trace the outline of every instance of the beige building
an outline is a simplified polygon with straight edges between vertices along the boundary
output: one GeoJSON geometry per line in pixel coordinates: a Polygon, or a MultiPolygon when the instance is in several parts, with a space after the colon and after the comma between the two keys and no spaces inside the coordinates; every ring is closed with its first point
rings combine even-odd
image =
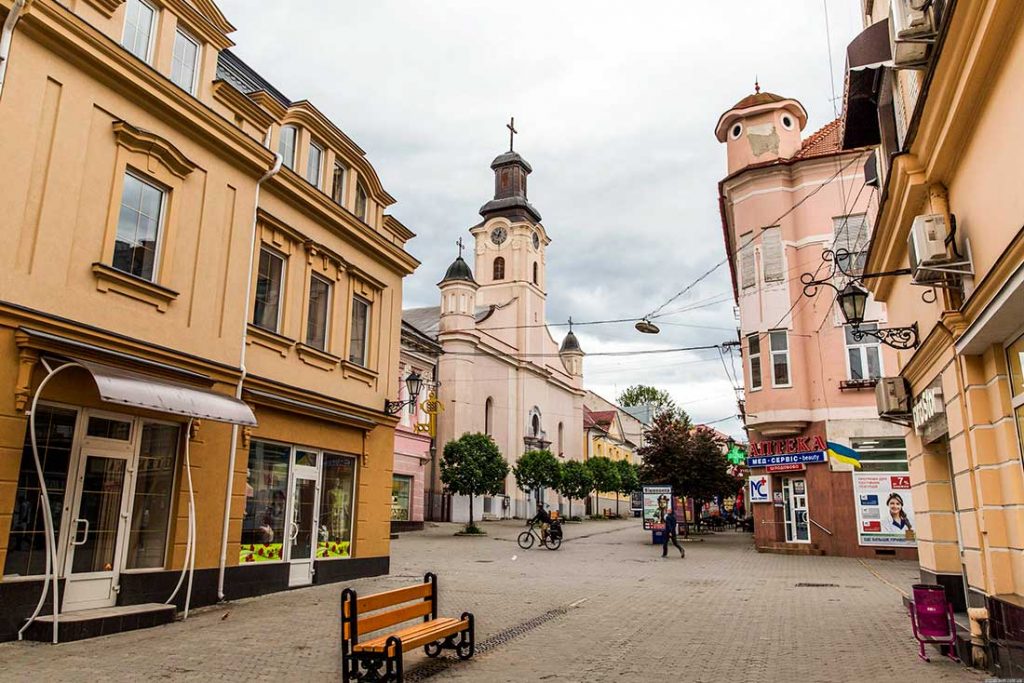
{"type": "Polygon", "coordinates": [[[922,581],[941,584],[959,612],[977,608],[957,620],[978,630],[977,644],[986,639],[994,656],[989,664],[1000,678],[1022,677],[1024,662],[1018,646],[1024,621],[1024,476],[1021,465],[1021,435],[1024,428],[1024,265],[1024,205],[1021,201],[1019,164],[1024,152],[1020,115],[1024,102],[1024,4],[1013,0],[987,0],[925,3],[864,1],[865,30],[850,46],[844,144],[877,146],[875,170],[880,180],[881,198],[865,270],[889,275],[864,280],[877,299],[887,305],[889,327],[918,325],[919,345],[899,354],[878,406],[884,415],[907,426],[907,441],[922,581]]]}
{"type": "MultiPolygon", "coordinates": [[[[157,606],[170,598],[185,568],[195,571],[174,595],[178,608],[387,571],[395,423],[383,410],[385,398],[396,398],[402,281],[418,264],[403,248],[412,233],[384,211],[393,202],[361,149],[310,102],[289,100],[230,52],[232,26],[210,0],[37,0],[27,3],[0,0],[12,41],[0,40],[0,157],[4,160],[0,202],[5,217],[0,232],[0,397],[0,639],[14,638],[51,580],[58,582],[41,613],[69,612],[147,604],[146,617],[62,624],[61,640],[173,618],[157,606]],[[30,436],[28,413],[35,405],[36,448],[30,436]]],[[[26,637],[57,637],[49,616],[25,630],[26,637]]]]}

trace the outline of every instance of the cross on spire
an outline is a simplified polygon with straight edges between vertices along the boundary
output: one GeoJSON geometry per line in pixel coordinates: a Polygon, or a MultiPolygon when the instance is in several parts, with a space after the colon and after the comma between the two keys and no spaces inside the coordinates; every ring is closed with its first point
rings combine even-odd
{"type": "Polygon", "coordinates": [[[459,250],[459,258],[462,258],[462,254],[464,249],[464,242],[462,237],[460,237],[456,242],[458,246],[459,250]]]}
{"type": "Polygon", "coordinates": [[[510,122],[506,126],[510,131],[510,147],[509,152],[513,151],[514,147],[514,135],[518,133],[514,126],[514,117],[510,117],[510,122]]]}
{"type": "Polygon", "coordinates": [[[760,89],[759,80],[757,76],[755,76],[755,93],[760,93],[760,89]]]}

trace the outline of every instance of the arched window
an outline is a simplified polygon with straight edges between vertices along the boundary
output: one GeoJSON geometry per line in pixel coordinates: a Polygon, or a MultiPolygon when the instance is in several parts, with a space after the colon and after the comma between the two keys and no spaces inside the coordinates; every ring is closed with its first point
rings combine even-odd
{"type": "Polygon", "coordinates": [[[500,257],[495,258],[493,265],[493,279],[497,281],[505,278],[505,258],[498,256],[500,257]]]}
{"type": "Polygon", "coordinates": [[[534,261],[533,266],[533,283],[539,285],[539,270],[538,263],[534,261]]]}
{"type": "Polygon", "coordinates": [[[531,435],[535,438],[539,438],[541,435],[541,422],[539,414],[535,413],[532,417],[531,426],[531,435]]]}
{"type": "Polygon", "coordinates": [[[559,421],[557,433],[558,441],[557,440],[558,455],[562,455],[564,452],[564,424],[559,421]]]}
{"type": "Polygon", "coordinates": [[[493,436],[493,398],[488,397],[485,402],[485,422],[484,427],[485,433],[489,436],[493,436]]]}

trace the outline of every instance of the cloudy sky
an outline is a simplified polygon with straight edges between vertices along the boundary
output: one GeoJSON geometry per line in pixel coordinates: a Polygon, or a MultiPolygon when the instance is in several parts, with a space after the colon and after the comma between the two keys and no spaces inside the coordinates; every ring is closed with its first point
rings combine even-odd
{"type": "MultiPolygon", "coordinates": [[[[553,240],[548,252],[548,318],[551,323],[640,317],[656,308],[724,257],[716,184],[725,173],[725,156],[712,131],[720,114],[751,91],[757,76],[763,89],[799,99],[811,115],[805,136],[834,118],[833,90],[841,94],[845,47],[859,29],[859,0],[636,0],[518,0],[218,0],[218,4],[235,26],[236,53],[293,100],[309,99],[364,148],[388,190],[400,201],[390,210],[418,235],[407,247],[423,264],[406,284],[406,307],[437,305],[437,282],[456,253],[455,240],[479,220],[478,210],[494,189],[489,162],[508,147],[506,121],[514,114],[518,131],[516,149],[533,165],[529,195],[553,240]],[[834,75],[829,73],[829,37],[834,75]]],[[[588,358],[585,367],[586,386],[612,399],[629,384],[646,382],[669,390],[693,417],[740,436],[736,397],[717,350],[656,355],[588,358]]],[[[629,323],[576,328],[585,352],[690,347],[736,339],[728,267],[723,267],[663,311],[677,311],[658,320],[661,335],[640,336],[629,323]]],[[[559,340],[565,327],[552,330],[559,340]]]]}

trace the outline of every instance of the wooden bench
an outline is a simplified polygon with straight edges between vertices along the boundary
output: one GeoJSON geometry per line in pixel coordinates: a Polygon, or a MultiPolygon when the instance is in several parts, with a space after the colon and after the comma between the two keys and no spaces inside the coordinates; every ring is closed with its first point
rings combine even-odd
{"type": "Polygon", "coordinates": [[[423,583],[358,598],[354,590],[347,588],[341,593],[342,683],[353,681],[382,681],[400,683],[403,679],[403,653],[421,647],[429,657],[438,657],[443,649],[454,649],[459,659],[466,660],[473,656],[475,647],[474,616],[466,611],[458,618],[437,618],[437,577],[432,573],[426,573],[423,583]],[[399,625],[421,617],[423,622],[360,641],[360,636],[399,625]]]}

